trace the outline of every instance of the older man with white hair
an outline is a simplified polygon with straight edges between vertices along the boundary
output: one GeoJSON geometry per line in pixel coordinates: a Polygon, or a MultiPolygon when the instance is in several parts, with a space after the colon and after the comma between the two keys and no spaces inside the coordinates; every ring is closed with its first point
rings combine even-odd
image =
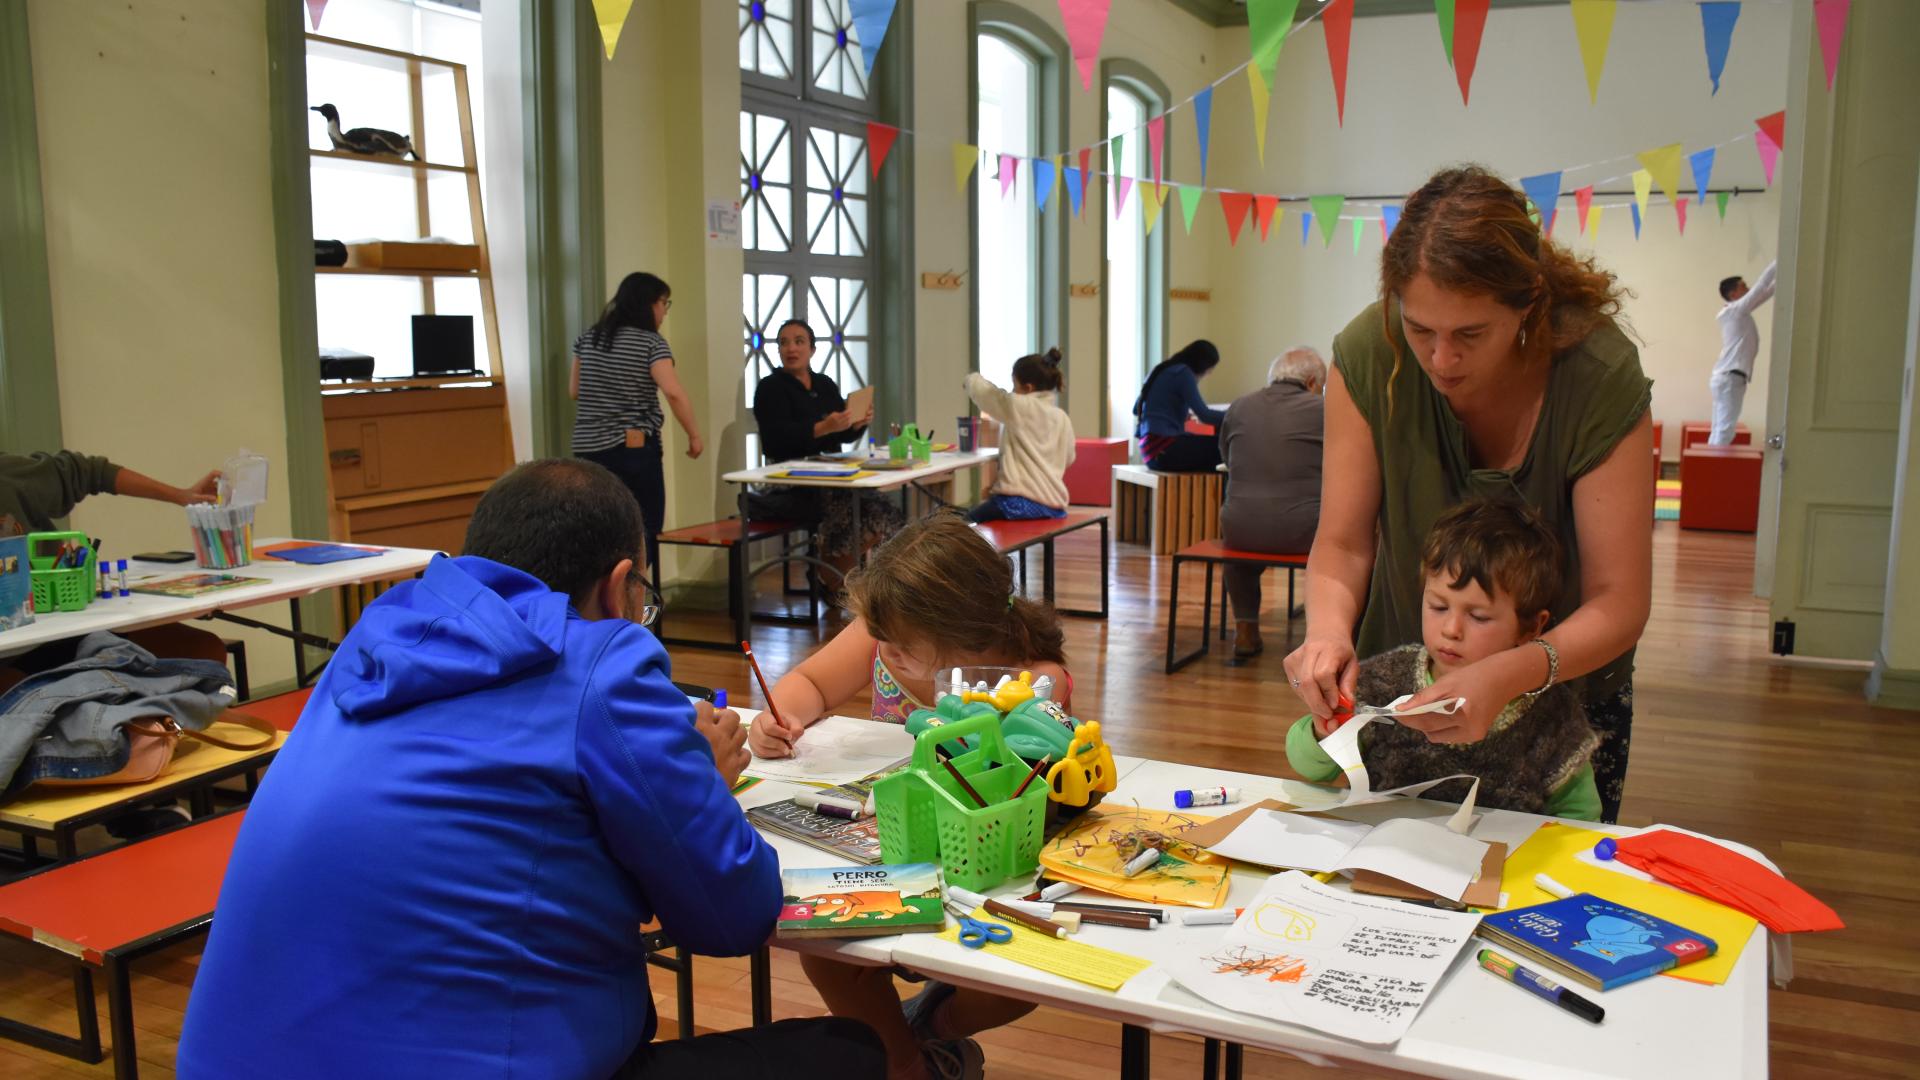
{"type": "MultiPolygon", "coordinates": [[[[1229,548],[1280,554],[1305,553],[1310,549],[1318,523],[1324,422],[1323,399],[1327,363],[1312,347],[1296,346],[1286,350],[1271,363],[1267,386],[1234,400],[1219,428],[1220,450],[1228,472],[1226,501],[1221,514],[1222,540],[1229,548]]],[[[1225,583],[1236,619],[1235,657],[1246,660],[1263,649],[1259,626],[1261,566],[1229,564],[1225,569],[1225,583]]]]}

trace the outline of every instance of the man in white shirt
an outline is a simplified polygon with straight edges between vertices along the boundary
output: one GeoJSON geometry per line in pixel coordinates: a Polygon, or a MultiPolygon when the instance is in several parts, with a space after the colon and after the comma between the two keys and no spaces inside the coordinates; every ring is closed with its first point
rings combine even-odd
{"type": "Polygon", "coordinates": [[[1709,381],[1712,399],[1712,429],[1708,445],[1723,446],[1732,444],[1758,349],[1758,330],[1752,312],[1774,296],[1777,261],[1768,265],[1754,286],[1749,287],[1743,278],[1736,276],[1724,279],[1718,287],[1725,304],[1717,316],[1723,347],[1709,381]]]}

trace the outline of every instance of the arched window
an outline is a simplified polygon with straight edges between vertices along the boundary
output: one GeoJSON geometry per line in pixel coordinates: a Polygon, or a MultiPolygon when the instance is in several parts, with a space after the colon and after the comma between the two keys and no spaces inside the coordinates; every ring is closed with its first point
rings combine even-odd
{"type": "MultiPolygon", "coordinates": [[[[1166,224],[1147,234],[1143,215],[1131,206],[1116,219],[1110,211],[1100,215],[1105,230],[1104,339],[1105,430],[1108,435],[1132,435],[1133,427],[1132,405],[1147,370],[1164,356],[1166,224]]],[[[1165,110],[1168,98],[1164,84],[1139,65],[1115,58],[1102,64],[1106,96],[1105,139],[1122,136],[1121,173],[1137,181],[1130,199],[1153,198],[1145,124],[1165,110]]],[[[1117,196],[1112,184],[1106,185],[1109,200],[1117,196]]],[[[1170,158],[1171,132],[1164,139],[1170,158]]]]}

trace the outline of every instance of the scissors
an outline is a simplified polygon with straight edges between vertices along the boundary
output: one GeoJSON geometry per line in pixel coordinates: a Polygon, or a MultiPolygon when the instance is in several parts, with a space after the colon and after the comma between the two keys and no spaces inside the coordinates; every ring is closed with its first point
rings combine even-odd
{"type": "Polygon", "coordinates": [[[960,930],[958,939],[962,945],[970,949],[982,949],[989,943],[999,944],[1011,941],[1011,929],[1002,923],[981,920],[973,917],[963,909],[952,904],[947,904],[948,910],[958,921],[960,930]]]}
{"type": "Polygon", "coordinates": [[[1401,711],[1397,706],[1413,697],[1406,694],[1384,706],[1358,705],[1343,692],[1339,697],[1334,713],[1329,724],[1329,730],[1333,730],[1358,717],[1379,716],[1392,720],[1398,717],[1426,713],[1454,714],[1467,703],[1464,698],[1437,701],[1416,709],[1401,711]]]}

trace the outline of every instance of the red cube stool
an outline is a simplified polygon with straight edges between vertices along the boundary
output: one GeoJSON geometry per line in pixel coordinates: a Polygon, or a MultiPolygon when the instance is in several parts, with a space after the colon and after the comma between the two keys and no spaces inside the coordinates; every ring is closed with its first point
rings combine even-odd
{"type": "Polygon", "coordinates": [[[1712,447],[1703,444],[1683,450],[1681,458],[1681,504],[1679,522],[1681,528],[1755,533],[1758,520],[1763,452],[1747,446],[1712,447]]]}
{"type": "Polygon", "coordinates": [[[1075,443],[1075,459],[1068,467],[1064,476],[1071,505],[1107,506],[1111,504],[1111,467],[1116,464],[1125,464],[1129,457],[1128,439],[1115,437],[1111,438],[1076,438],[1075,443]]]}
{"type": "MultiPolygon", "coordinates": [[[[1683,454],[1688,449],[1695,446],[1706,446],[1710,437],[1712,426],[1710,422],[1696,422],[1686,422],[1682,428],[1681,450],[1683,454]]],[[[1736,424],[1733,445],[1740,446],[1748,446],[1752,444],[1752,435],[1750,430],[1745,424],[1736,424]]]]}

